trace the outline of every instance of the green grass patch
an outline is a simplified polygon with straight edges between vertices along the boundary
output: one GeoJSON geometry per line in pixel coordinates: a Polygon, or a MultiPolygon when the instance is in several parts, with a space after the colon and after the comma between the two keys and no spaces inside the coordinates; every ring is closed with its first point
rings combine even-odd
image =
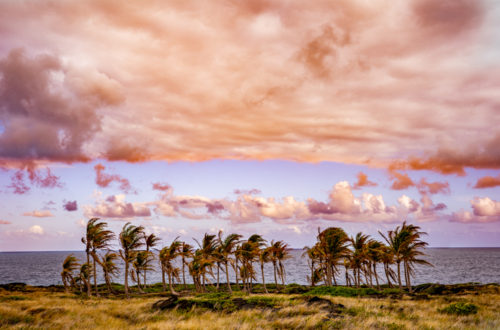
{"type": "Polygon", "coordinates": [[[447,314],[456,315],[466,315],[475,314],[479,311],[477,310],[479,309],[477,305],[471,303],[461,302],[456,302],[458,303],[453,303],[444,308],[438,310],[439,312],[447,314]]]}
{"type": "MultiPolygon", "coordinates": [[[[335,287],[327,287],[321,286],[323,287],[317,287],[304,293],[306,295],[325,295],[347,297],[372,296],[381,296],[385,295],[385,293],[372,288],[361,288],[343,287],[339,286],[335,287]]],[[[392,289],[384,289],[384,291],[390,290],[392,289]]]]}
{"type": "Polygon", "coordinates": [[[8,296],[2,296],[0,297],[0,301],[16,301],[29,300],[31,299],[25,296],[10,295],[8,296]]]}

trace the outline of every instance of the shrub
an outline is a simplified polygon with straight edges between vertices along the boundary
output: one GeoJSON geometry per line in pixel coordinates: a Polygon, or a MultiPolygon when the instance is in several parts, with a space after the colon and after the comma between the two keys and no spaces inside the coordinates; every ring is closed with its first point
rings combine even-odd
{"type": "Polygon", "coordinates": [[[475,304],[462,302],[456,302],[458,303],[453,303],[444,308],[439,310],[442,313],[457,315],[468,315],[477,313],[478,309],[478,308],[475,304]]]}
{"type": "Polygon", "coordinates": [[[368,296],[374,296],[381,295],[380,292],[372,288],[363,288],[341,287],[326,287],[317,287],[305,293],[307,295],[323,295],[338,296],[347,297],[368,296]]]}

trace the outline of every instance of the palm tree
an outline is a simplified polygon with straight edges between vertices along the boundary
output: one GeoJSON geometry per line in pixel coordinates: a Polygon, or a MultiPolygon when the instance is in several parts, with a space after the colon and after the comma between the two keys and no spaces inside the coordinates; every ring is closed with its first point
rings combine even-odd
{"type": "Polygon", "coordinates": [[[370,280],[372,272],[374,276],[376,281],[377,287],[380,291],[380,286],[376,267],[377,263],[381,262],[382,260],[382,251],[383,245],[381,242],[374,240],[370,240],[367,245],[368,271],[369,269],[370,276],[370,280]]]}
{"type": "Polygon", "coordinates": [[[178,276],[175,276],[175,274],[178,274],[178,268],[174,267],[172,263],[175,258],[179,255],[180,248],[182,247],[182,242],[177,241],[177,237],[171,244],[170,246],[166,246],[160,250],[159,257],[162,272],[162,276],[163,290],[166,291],[165,278],[165,272],[168,276],[169,288],[172,295],[179,295],[175,291],[172,284],[173,278],[178,276]]]}
{"type": "Polygon", "coordinates": [[[179,253],[180,258],[181,256],[182,270],[182,274],[184,289],[187,289],[185,278],[185,265],[187,265],[186,257],[187,258],[189,258],[193,256],[193,247],[189,244],[183,242],[182,241],[181,246],[179,253]]]}
{"type": "Polygon", "coordinates": [[[99,262],[99,257],[97,254],[97,250],[104,249],[108,248],[111,240],[112,240],[116,237],[112,231],[105,229],[107,226],[107,222],[95,222],[91,231],[91,235],[89,239],[91,240],[92,244],[91,254],[93,259],[93,270],[94,286],[96,294],[98,296],[97,280],[96,271],[97,267],[96,266],[96,262],[99,262]]]}
{"type": "Polygon", "coordinates": [[[79,268],[79,264],[77,258],[72,254],[71,254],[67,256],[63,262],[63,270],[61,274],[62,279],[65,290],[67,293],[69,291],[68,284],[69,282],[69,287],[74,287],[75,283],[75,281],[73,277],[73,272],[79,268]]]}
{"type": "Polygon", "coordinates": [[[198,261],[201,267],[201,272],[200,274],[202,278],[202,283],[204,289],[207,281],[206,277],[206,273],[209,272],[213,276],[212,270],[213,264],[215,260],[213,256],[217,246],[216,235],[212,235],[205,233],[201,244],[195,239],[194,239],[199,246],[198,261]]]}
{"type": "Polygon", "coordinates": [[[337,285],[337,283],[335,275],[337,271],[337,266],[340,260],[350,253],[348,246],[349,238],[343,229],[336,227],[331,227],[319,232],[317,237],[318,241],[318,248],[323,259],[323,265],[325,277],[325,284],[331,286],[333,278],[333,284],[337,285]]]}
{"type": "Polygon", "coordinates": [[[113,293],[115,291],[112,289],[111,282],[111,277],[113,276],[117,276],[119,272],[119,268],[115,262],[118,259],[119,255],[113,252],[109,251],[99,259],[98,257],[97,261],[102,268],[107,288],[109,293],[113,293]]]}
{"type": "Polygon", "coordinates": [[[277,250],[277,254],[276,257],[278,261],[279,270],[278,274],[280,275],[282,281],[282,285],[285,286],[286,277],[286,273],[283,261],[290,258],[291,257],[289,253],[288,244],[282,241],[278,241],[278,242],[282,242],[277,250]]]}
{"type": "Polygon", "coordinates": [[[270,262],[271,262],[271,257],[272,251],[269,246],[264,248],[260,249],[259,256],[260,265],[261,269],[262,279],[264,290],[266,294],[269,293],[266,286],[264,271],[264,264],[270,262]]]}
{"type": "Polygon", "coordinates": [[[238,234],[232,234],[228,235],[225,239],[222,239],[222,231],[219,231],[218,238],[220,250],[221,259],[225,266],[226,279],[227,283],[228,290],[232,295],[232,290],[229,278],[228,266],[231,261],[230,256],[234,251],[235,247],[239,242],[242,236],[238,234]]]}
{"type": "MultiPolygon", "coordinates": [[[[308,257],[308,264],[311,272],[310,277],[308,276],[311,283],[311,287],[315,287],[315,286],[317,282],[317,277],[315,274],[316,270],[317,272],[316,263],[318,263],[320,259],[320,252],[318,246],[318,244],[315,244],[315,245],[311,247],[305,246],[304,248],[304,252],[302,253],[302,257],[308,257]]],[[[271,246],[266,249],[271,249],[271,246]]]]}
{"type": "Polygon", "coordinates": [[[401,252],[402,255],[401,258],[403,261],[406,285],[410,293],[411,291],[412,293],[411,278],[414,274],[414,264],[428,265],[431,266],[433,265],[423,259],[418,258],[425,255],[421,250],[429,244],[420,240],[421,235],[426,235],[426,233],[420,231],[420,227],[411,224],[407,225],[404,221],[401,231],[407,233],[405,236],[405,242],[404,247],[401,252]]]}
{"type": "Polygon", "coordinates": [[[393,287],[391,281],[392,278],[395,282],[395,274],[393,270],[393,269],[389,267],[394,263],[394,255],[392,250],[389,246],[385,245],[382,245],[380,249],[380,260],[383,264],[388,286],[391,288],[393,287]]]}
{"type": "Polygon", "coordinates": [[[283,286],[284,286],[285,280],[286,275],[284,266],[282,262],[286,259],[290,257],[288,251],[288,245],[282,241],[271,241],[270,248],[269,246],[270,252],[269,257],[273,265],[274,277],[276,289],[279,290],[277,278],[280,277],[283,286]]]}
{"type": "Polygon", "coordinates": [[[129,272],[129,268],[130,262],[134,262],[135,255],[134,251],[141,247],[144,243],[142,241],[143,234],[144,230],[144,226],[134,226],[128,221],[123,227],[119,237],[121,248],[119,252],[121,257],[125,263],[125,293],[129,298],[128,276],[129,272]]]}
{"type": "Polygon", "coordinates": [[[92,272],[92,265],[89,263],[83,263],[80,268],[80,272],[79,277],[80,283],[82,284],[86,287],[87,291],[87,296],[90,297],[91,295],[91,285],[90,280],[92,272]]]}
{"type": "Polygon", "coordinates": [[[401,272],[400,266],[402,259],[402,251],[404,247],[405,242],[403,237],[407,235],[402,233],[399,226],[393,231],[388,231],[387,236],[386,236],[379,231],[380,234],[384,239],[387,243],[390,249],[391,249],[392,255],[397,266],[397,276],[399,288],[402,291],[401,272]]]}
{"type": "Polygon", "coordinates": [[[150,253],[146,251],[134,251],[135,258],[132,263],[135,273],[131,271],[132,278],[137,284],[139,292],[144,293],[141,287],[141,273],[154,269],[151,267],[152,257],[150,253]]]}
{"type": "Polygon", "coordinates": [[[86,263],[90,265],[90,254],[92,250],[93,237],[95,224],[99,219],[100,218],[91,218],[87,223],[85,235],[86,236],[81,238],[81,242],[85,245],[86,259],[86,263]]]}
{"type": "MultiPolygon", "coordinates": [[[[366,249],[369,236],[363,234],[360,232],[354,237],[352,237],[348,240],[351,242],[353,250],[350,262],[350,266],[353,270],[356,287],[359,287],[361,283],[361,272],[365,263],[367,259],[367,253],[366,249]]],[[[366,278],[366,271],[365,273],[365,280],[366,278]]]]}
{"type": "MultiPolygon", "coordinates": [[[[145,244],[146,248],[146,252],[149,254],[151,248],[157,245],[161,239],[158,237],[153,233],[151,234],[146,236],[146,234],[144,234],[145,244]]],[[[144,270],[144,286],[146,289],[147,285],[147,281],[146,283],[147,277],[146,278],[147,270],[144,270]]],[[[152,254],[150,255],[154,257],[154,255],[152,254]]]]}

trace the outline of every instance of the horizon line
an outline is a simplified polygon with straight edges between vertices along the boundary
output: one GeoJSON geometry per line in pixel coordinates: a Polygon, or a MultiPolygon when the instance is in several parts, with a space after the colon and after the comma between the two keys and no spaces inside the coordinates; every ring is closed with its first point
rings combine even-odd
{"type": "MultiPolygon", "coordinates": [[[[481,248],[500,248],[500,246],[451,246],[446,247],[440,246],[430,246],[423,249],[450,249],[481,248]]],[[[27,252],[81,252],[85,253],[85,250],[10,250],[6,251],[0,251],[0,253],[6,253],[27,252]]],[[[305,247],[300,248],[294,247],[291,248],[291,250],[303,250],[304,248],[305,247]]],[[[119,251],[117,250],[111,249],[108,250],[115,251],[119,251]]]]}

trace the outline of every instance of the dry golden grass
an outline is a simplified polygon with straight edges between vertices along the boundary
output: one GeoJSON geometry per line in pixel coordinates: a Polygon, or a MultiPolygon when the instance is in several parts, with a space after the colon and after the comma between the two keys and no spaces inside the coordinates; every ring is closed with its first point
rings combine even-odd
{"type": "Polygon", "coordinates": [[[412,297],[405,296],[401,299],[381,298],[354,298],[321,296],[337,304],[344,305],[340,313],[333,314],[317,305],[308,303],[298,295],[251,295],[258,298],[262,296],[277,298],[275,307],[240,310],[232,312],[217,312],[198,307],[194,307],[187,311],[161,311],[152,309],[153,303],[162,298],[155,296],[134,297],[128,300],[119,298],[82,298],[73,294],[68,294],[41,289],[37,289],[30,292],[11,292],[0,289],[0,328],[44,328],[57,329],[90,328],[122,329],[127,328],[154,329],[254,329],[258,328],[273,329],[359,329],[367,328],[378,329],[500,329],[500,295],[497,291],[458,295],[434,296],[427,300],[412,300],[412,297]],[[464,301],[473,303],[479,307],[478,313],[466,316],[447,315],[438,311],[456,301],[464,301]]]}

